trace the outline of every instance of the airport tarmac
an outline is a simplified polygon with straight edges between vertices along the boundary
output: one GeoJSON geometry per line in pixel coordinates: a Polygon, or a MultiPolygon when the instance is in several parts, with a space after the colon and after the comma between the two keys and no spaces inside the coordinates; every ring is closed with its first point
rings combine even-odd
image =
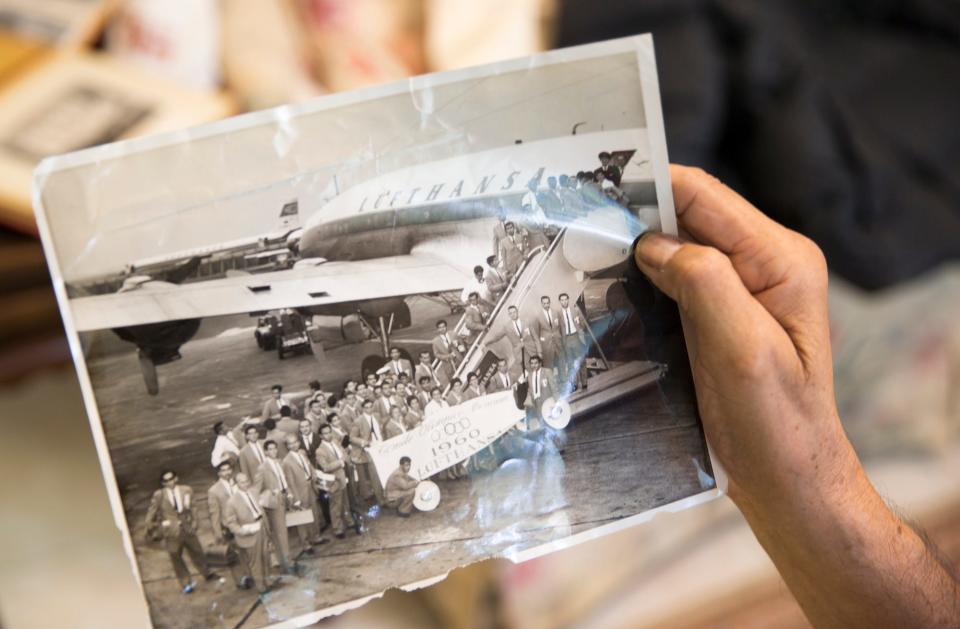
{"type": "MultiPolygon", "coordinates": [[[[175,467],[183,484],[193,487],[203,544],[213,541],[206,509],[206,489],[217,479],[209,461],[214,437],[210,427],[220,419],[232,425],[246,414],[257,414],[273,383],[284,383],[287,394],[306,389],[309,379],[335,385],[357,374],[362,357],[379,352],[378,342],[342,345],[335,327],[324,330],[327,350],[322,362],[307,354],[283,359],[257,348],[253,333],[254,318],[238,315],[206,321],[197,338],[181,347],[182,360],[159,368],[161,390],[156,398],[146,395],[133,347],[88,359],[90,372],[153,620],[157,627],[234,626],[255,627],[365,596],[395,585],[419,581],[481,558],[514,553],[633,515],[702,491],[697,468],[704,463],[703,437],[692,411],[692,400],[678,401],[669,379],[570,423],[565,451],[542,456],[533,461],[510,460],[495,472],[455,481],[439,481],[443,497],[437,510],[403,519],[385,511],[367,519],[367,532],[360,537],[352,533],[317,548],[316,555],[299,559],[305,573],[299,578],[284,576],[282,584],[259,601],[255,592],[236,590],[227,569],[219,570],[226,582],[202,582],[191,596],[181,594],[167,555],[159,545],[145,543],[143,518],[162,469],[175,467]]],[[[417,296],[409,300],[415,325],[395,333],[393,341],[413,353],[429,342],[436,318],[458,319],[444,305],[417,296]]],[[[297,536],[291,532],[291,545],[297,547],[297,536]]]]}

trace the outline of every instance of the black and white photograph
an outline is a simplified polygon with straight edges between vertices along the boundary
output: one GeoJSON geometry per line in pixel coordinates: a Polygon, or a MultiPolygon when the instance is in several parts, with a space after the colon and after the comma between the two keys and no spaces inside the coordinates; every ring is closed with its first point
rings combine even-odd
{"type": "Polygon", "coordinates": [[[633,241],[648,230],[677,233],[651,39],[641,36],[416,79],[236,118],[181,134],[129,141],[47,160],[36,178],[40,221],[108,488],[155,627],[300,625],[348,609],[391,588],[430,582],[463,565],[494,557],[523,560],[637,524],[659,509],[691,506],[716,496],[723,477],[710,458],[699,419],[677,306],[646,281],[630,259],[633,241]]]}

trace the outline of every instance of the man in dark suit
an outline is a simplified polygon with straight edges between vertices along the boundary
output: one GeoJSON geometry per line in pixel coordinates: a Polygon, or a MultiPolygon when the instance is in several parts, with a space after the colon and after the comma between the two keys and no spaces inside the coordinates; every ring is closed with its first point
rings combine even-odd
{"type": "Polygon", "coordinates": [[[254,485],[260,485],[260,469],[265,459],[265,454],[259,440],[259,429],[255,426],[248,426],[244,432],[246,443],[239,453],[239,459],[240,471],[246,475],[254,485]]]}
{"type": "Polygon", "coordinates": [[[185,550],[194,565],[207,580],[217,579],[218,575],[209,569],[202,546],[196,534],[197,528],[192,506],[192,488],[177,484],[177,474],[172,470],[165,470],[161,476],[161,488],[153,493],[146,517],[146,530],[149,537],[162,540],[169,555],[183,592],[187,594],[192,593],[196,586],[184,561],[183,554],[185,550]]]}
{"type": "Polygon", "coordinates": [[[594,171],[595,175],[602,173],[605,178],[611,181],[619,188],[622,176],[622,171],[617,165],[612,163],[612,155],[608,152],[603,150],[598,156],[601,166],[594,171]]]}

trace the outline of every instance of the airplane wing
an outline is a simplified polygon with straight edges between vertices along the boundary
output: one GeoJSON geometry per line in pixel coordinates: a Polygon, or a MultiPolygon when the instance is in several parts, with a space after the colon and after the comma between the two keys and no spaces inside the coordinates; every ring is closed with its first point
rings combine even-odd
{"type": "Polygon", "coordinates": [[[446,261],[429,254],[413,254],[358,261],[327,262],[315,267],[309,267],[175,285],[150,286],[119,293],[75,298],[69,301],[77,331],[125,327],[171,320],[270,310],[288,307],[312,306],[460,289],[470,278],[465,272],[446,261]]]}

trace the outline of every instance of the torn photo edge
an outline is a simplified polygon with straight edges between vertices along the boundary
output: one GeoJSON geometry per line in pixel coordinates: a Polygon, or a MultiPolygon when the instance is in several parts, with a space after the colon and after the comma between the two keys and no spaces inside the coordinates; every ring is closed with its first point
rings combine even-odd
{"type": "MultiPolygon", "coordinates": [[[[122,501],[90,377],[51,230],[50,219],[43,205],[41,192],[51,173],[133,153],[228,133],[255,125],[281,121],[288,118],[439,85],[502,73],[633,51],[637,55],[655,187],[663,231],[677,235],[677,225],[670,180],[665,134],[652,38],[649,34],[632,37],[541,53],[528,57],[443,73],[420,76],[407,80],[352,92],[336,94],[302,104],[286,106],[228,119],[187,130],[115,143],[44,160],[35,171],[33,197],[37,221],[70,348],[77,372],[116,525],[120,531],[133,575],[140,585],[145,615],[149,606],[141,581],[132,538],[125,519],[122,501]]],[[[706,443],[716,483],[714,488],[659,507],[506,557],[515,562],[524,561],[610,534],[652,519],[660,513],[680,511],[723,495],[727,487],[726,474],[706,443]]],[[[359,606],[372,599],[382,596],[382,592],[300,616],[276,626],[302,626],[359,606]]],[[[427,586],[442,580],[446,575],[401,586],[405,591],[427,586]]]]}

